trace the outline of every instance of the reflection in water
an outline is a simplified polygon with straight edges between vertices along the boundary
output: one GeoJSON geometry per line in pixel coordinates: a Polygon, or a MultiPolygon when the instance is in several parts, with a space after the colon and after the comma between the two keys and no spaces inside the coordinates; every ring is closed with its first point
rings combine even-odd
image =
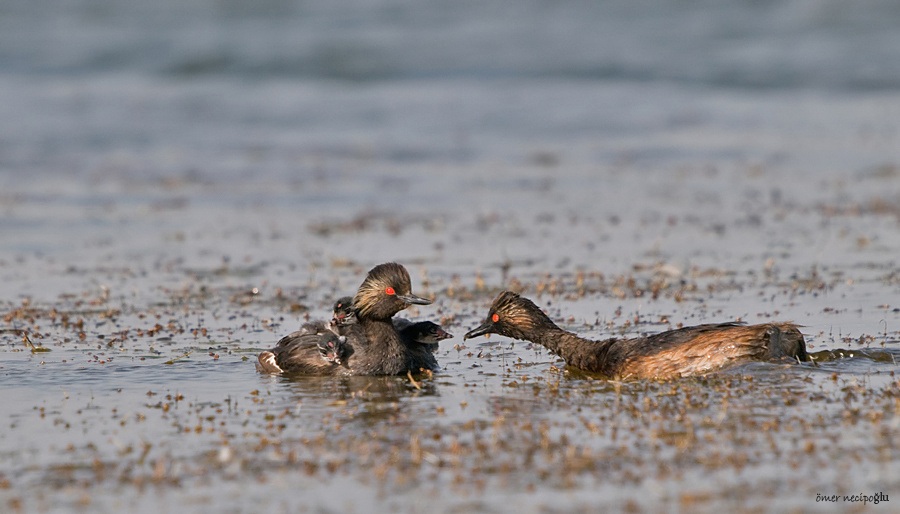
{"type": "Polygon", "coordinates": [[[396,423],[401,418],[413,418],[417,417],[413,412],[432,402],[422,402],[423,398],[439,398],[438,387],[433,380],[417,380],[414,385],[407,377],[381,376],[320,377],[307,376],[282,376],[281,381],[293,403],[303,405],[305,412],[327,412],[337,417],[342,424],[356,426],[360,429],[370,428],[388,420],[396,423]]]}
{"type": "Polygon", "coordinates": [[[900,349],[875,349],[867,348],[854,350],[850,349],[837,349],[820,351],[809,354],[811,361],[817,363],[824,363],[847,359],[865,359],[876,362],[896,364],[900,359],[900,349]]]}
{"type": "Polygon", "coordinates": [[[417,387],[406,377],[376,376],[323,377],[296,375],[282,375],[281,380],[286,389],[293,393],[298,401],[311,398],[321,398],[338,401],[360,400],[366,402],[378,403],[389,402],[398,402],[412,397],[433,396],[437,394],[437,387],[433,381],[429,380],[416,381],[417,387]]]}

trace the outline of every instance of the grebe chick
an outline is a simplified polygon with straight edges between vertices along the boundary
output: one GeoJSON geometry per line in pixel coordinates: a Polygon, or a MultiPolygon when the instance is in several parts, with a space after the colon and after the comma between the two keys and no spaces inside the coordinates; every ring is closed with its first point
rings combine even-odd
{"type": "MultiPolygon", "coordinates": [[[[304,374],[319,375],[350,374],[350,370],[342,365],[353,352],[352,346],[348,345],[345,337],[338,335],[327,329],[316,331],[314,323],[308,323],[298,330],[281,339],[272,350],[261,352],[258,357],[257,370],[266,373],[278,374],[287,371],[304,374]]],[[[322,327],[327,326],[326,322],[321,322],[322,327]]]]}
{"type": "MultiPolygon", "coordinates": [[[[452,334],[448,333],[439,325],[429,321],[413,322],[407,319],[394,317],[392,323],[404,341],[413,344],[422,344],[433,345],[444,339],[453,338],[452,334]]],[[[357,319],[356,309],[353,305],[353,298],[349,296],[338,298],[333,307],[333,315],[331,326],[336,333],[343,335],[345,328],[356,323],[357,319]]]]}
{"type": "Polygon", "coordinates": [[[335,338],[326,338],[320,339],[317,343],[317,348],[321,356],[325,361],[339,365],[347,359],[352,352],[352,347],[346,343],[346,337],[342,336],[335,338]]]}
{"type": "Polygon", "coordinates": [[[439,342],[445,339],[452,338],[453,335],[444,330],[442,326],[430,321],[413,322],[403,318],[393,318],[393,323],[404,342],[411,344],[421,344],[430,347],[433,351],[437,350],[439,342]]]}
{"type": "Polygon", "coordinates": [[[646,378],[667,379],[708,373],[753,360],[769,361],[778,360],[809,361],[803,336],[795,324],[783,322],[748,325],[736,323],[707,324],[668,331],[644,337],[629,339],[587,340],[560,328],[530,300],[507,290],[494,300],[486,319],[481,325],[464,335],[464,339],[494,333],[517,339],[530,341],[544,346],[564,359],[568,366],[612,378],[646,378]]]}
{"type": "Polygon", "coordinates": [[[276,346],[275,350],[267,352],[262,352],[258,358],[260,364],[259,368],[266,372],[279,373],[283,371],[277,363],[274,351],[286,352],[295,356],[302,355],[308,351],[308,347],[314,343],[322,359],[329,363],[340,365],[352,352],[352,347],[348,344],[344,335],[344,327],[356,322],[355,311],[352,307],[352,297],[347,296],[340,299],[334,304],[333,311],[334,315],[331,321],[317,320],[304,323],[299,330],[282,339],[276,346]],[[340,337],[330,337],[332,332],[340,337]],[[304,337],[311,335],[319,337],[304,337]]]}
{"type": "Polygon", "coordinates": [[[333,306],[333,315],[331,324],[335,332],[342,336],[347,327],[357,323],[357,315],[355,307],[353,305],[353,297],[349,296],[345,296],[338,299],[333,306]]]}
{"type": "Polygon", "coordinates": [[[402,318],[393,318],[394,327],[402,327],[398,332],[406,348],[407,366],[410,370],[417,372],[422,370],[439,371],[440,367],[434,354],[439,348],[439,341],[453,337],[439,325],[430,321],[412,322],[402,318]]]}

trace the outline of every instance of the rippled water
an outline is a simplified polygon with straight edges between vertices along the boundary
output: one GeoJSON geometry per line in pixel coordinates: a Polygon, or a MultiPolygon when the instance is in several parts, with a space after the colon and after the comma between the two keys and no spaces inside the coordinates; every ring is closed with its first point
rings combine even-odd
{"type": "Polygon", "coordinates": [[[898,7],[892,2],[677,3],[622,2],[533,4],[401,2],[330,3],[269,0],[252,6],[234,2],[8,2],[0,8],[0,415],[0,510],[31,512],[467,511],[805,511],[864,507],[856,501],[816,502],[819,494],[900,494],[900,396],[896,374],[900,348],[900,135],[898,7]],[[565,328],[595,339],[642,334],[705,321],[790,319],[803,326],[815,363],[792,366],[755,363],[707,378],[662,382],[607,382],[570,372],[546,350],[500,337],[462,342],[462,335],[481,321],[494,294],[506,287],[521,289],[565,328]],[[370,267],[392,259],[408,266],[416,292],[436,299],[403,315],[439,321],[457,337],[441,343],[441,373],[416,381],[392,377],[337,379],[268,377],[254,371],[254,356],[310,317],[325,317],[334,298],[354,291],[370,267]]]}
{"type": "MultiPolygon", "coordinates": [[[[41,195],[26,189],[5,201],[9,231],[21,235],[5,243],[2,271],[7,290],[1,371],[7,428],[0,437],[4,502],[27,511],[135,509],[148,512],[186,507],[191,510],[389,510],[592,510],[599,502],[614,509],[817,508],[816,493],[896,490],[898,326],[895,215],[891,210],[832,212],[824,205],[838,195],[879,198],[893,177],[862,177],[851,187],[819,190],[813,203],[787,203],[767,194],[711,219],[690,191],[717,190],[743,199],[779,172],[763,170],[744,179],[734,192],[729,173],[657,173],[649,186],[640,170],[602,172],[619,191],[594,190],[621,206],[615,213],[588,198],[580,178],[541,169],[509,176],[510,189],[502,194],[476,187],[472,205],[454,202],[482,180],[482,163],[442,182],[430,206],[417,199],[404,210],[300,201],[289,209],[290,190],[248,182],[245,196],[234,183],[103,184],[127,194],[88,192],[72,181],[67,194],[41,195]],[[709,379],[615,384],[557,371],[563,364],[540,348],[498,337],[463,342],[460,335],[479,323],[495,290],[520,286],[566,328],[594,338],[637,334],[705,321],[791,319],[803,325],[816,365],[749,365],[709,379]],[[310,316],[326,317],[333,298],[354,290],[370,265],[393,258],[408,264],[416,292],[435,296],[435,304],[407,312],[408,316],[440,320],[456,337],[443,343],[439,358],[443,371],[414,385],[406,378],[303,379],[261,376],[254,370],[254,356],[310,316]],[[620,191],[644,192],[655,201],[625,206],[620,191]],[[24,330],[34,344],[51,351],[32,353],[21,337],[24,330]]],[[[297,198],[320,191],[367,197],[366,189],[393,199],[429,190],[429,178],[393,171],[389,179],[346,173],[294,191],[297,198]]]]}

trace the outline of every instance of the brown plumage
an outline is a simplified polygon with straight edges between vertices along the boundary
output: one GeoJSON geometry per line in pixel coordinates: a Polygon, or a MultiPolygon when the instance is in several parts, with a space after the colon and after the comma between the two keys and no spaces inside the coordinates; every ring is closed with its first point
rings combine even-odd
{"type": "Polygon", "coordinates": [[[734,323],[706,324],[678,329],[644,337],[629,339],[587,340],[560,328],[531,301],[507,290],[495,299],[485,322],[465,335],[465,339],[484,334],[494,333],[543,345],[564,359],[568,366],[613,378],[650,378],[665,379],[704,374],[754,360],[779,360],[808,361],[804,338],[795,324],[783,322],[749,325],[734,323]]]}

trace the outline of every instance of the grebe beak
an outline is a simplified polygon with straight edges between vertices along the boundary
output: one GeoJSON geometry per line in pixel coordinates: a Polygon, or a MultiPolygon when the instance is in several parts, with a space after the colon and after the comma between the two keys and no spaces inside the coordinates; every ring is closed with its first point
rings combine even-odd
{"type": "Polygon", "coordinates": [[[481,335],[485,335],[493,333],[494,323],[489,319],[477,327],[464,335],[464,340],[476,337],[481,335]]]}
{"type": "Polygon", "coordinates": [[[438,329],[436,335],[436,339],[441,340],[447,339],[453,337],[453,335],[448,332],[447,332],[442,329],[438,329]]]}
{"type": "Polygon", "coordinates": [[[397,298],[405,302],[410,304],[423,305],[428,305],[432,303],[432,301],[415,295],[411,293],[404,295],[397,295],[397,298]]]}

